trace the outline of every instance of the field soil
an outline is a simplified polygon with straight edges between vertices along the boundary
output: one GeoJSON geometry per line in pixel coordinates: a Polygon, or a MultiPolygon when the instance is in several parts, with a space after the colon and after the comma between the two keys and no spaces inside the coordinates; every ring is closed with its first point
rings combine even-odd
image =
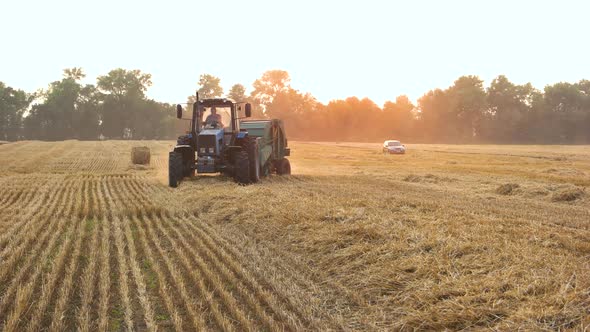
{"type": "Polygon", "coordinates": [[[380,144],[292,142],[292,176],[272,176],[255,185],[241,186],[222,176],[202,176],[183,181],[177,189],[167,187],[167,155],[173,141],[36,142],[26,141],[0,145],[0,329],[7,331],[70,330],[92,331],[287,330],[517,330],[585,330],[590,326],[590,146],[409,145],[406,155],[382,155],[380,144]],[[152,152],[150,165],[132,165],[129,154],[134,146],[148,146],[152,152]]]}

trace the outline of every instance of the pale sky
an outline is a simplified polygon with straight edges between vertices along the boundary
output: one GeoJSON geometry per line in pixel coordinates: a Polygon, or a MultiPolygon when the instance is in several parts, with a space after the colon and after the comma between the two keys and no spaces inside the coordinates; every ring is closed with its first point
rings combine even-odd
{"type": "Polygon", "coordinates": [[[0,80],[13,87],[32,92],[61,78],[63,68],[82,67],[88,76],[85,82],[94,83],[96,77],[116,68],[139,69],[152,75],[153,86],[148,90],[148,96],[159,101],[174,103],[183,102],[194,92],[200,74],[209,73],[221,78],[225,93],[233,83],[243,83],[250,92],[252,82],[268,69],[283,69],[290,73],[293,87],[304,92],[309,92],[322,102],[353,96],[368,97],[380,104],[403,93],[415,100],[430,89],[448,87],[459,75],[476,74],[488,83],[502,73],[515,83],[530,82],[539,89],[559,81],[575,82],[583,78],[590,79],[589,1],[375,1],[324,1],[318,0],[276,1],[131,1],[1,0],[0,27],[2,34],[0,54],[0,80]]]}

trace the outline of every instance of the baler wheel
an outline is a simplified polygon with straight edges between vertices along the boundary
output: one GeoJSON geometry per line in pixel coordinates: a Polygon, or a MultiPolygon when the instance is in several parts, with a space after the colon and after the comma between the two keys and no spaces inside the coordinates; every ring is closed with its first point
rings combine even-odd
{"type": "Polygon", "coordinates": [[[246,142],[246,150],[248,154],[249,160],[250,182],[255,183],[259,182],[261,176],[260,172],[260,168],[259,148],[258,143],[254,137],[250,137],[246,142]]]}
{"type": "Polygon", "coordinates": [[[282,158],[276,162],[276,171],[278,175],[290,175],[291,173],[291,169],[289,160],[285,158],[282,158]]]}

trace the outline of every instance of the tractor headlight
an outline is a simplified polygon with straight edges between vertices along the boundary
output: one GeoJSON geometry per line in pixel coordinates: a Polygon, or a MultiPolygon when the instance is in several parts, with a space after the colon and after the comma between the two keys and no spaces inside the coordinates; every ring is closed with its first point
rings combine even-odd
{"type": "Polygon", "coordinates": [[[209,150],[209,153],[213,154],[214,153],[214,149],[215,148],[211,147],[207,150],[209,150]]]}
{"type": "Polygon", "coordinates": [[[204,154],[206,149],[202,147],[201,149],[200,147],[200,153],[204,154]]]}

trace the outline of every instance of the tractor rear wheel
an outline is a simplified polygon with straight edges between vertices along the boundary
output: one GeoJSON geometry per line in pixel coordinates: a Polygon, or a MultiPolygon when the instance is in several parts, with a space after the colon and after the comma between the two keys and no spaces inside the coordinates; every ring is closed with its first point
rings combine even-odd
{"type": "Polygon", "coordinates": [[[250,184],[250,164],[249,157],[247,152],[243,150],[237,152],[235,157],[234,172],[234,179],[237,183],[242,184],[250,184]]]}
{"type": "Polygon", "coordinates": [[[260,178],[260,168],[259,148],[258,143],[254,137],[249,137],[245,143],[249,159],[249,163],[250,181],[251,183],[255,183],[259,182],[260,178]]]}
{"type": "Polygon", "coordinates": [[[276,161],[276,166],[275,164],[277,174],[280,175],[290,175],[291,173],[291,169],[289,160],[285,158],[279,159],[281,160],[276,161]]]}
{"type": "Polygon", "coordinates": [[[178,186],[178,182],[182,179],[183,167],[183,162],[181,154],[173,151],[169,153],[169,186],[175,188],[178,186]]]}

